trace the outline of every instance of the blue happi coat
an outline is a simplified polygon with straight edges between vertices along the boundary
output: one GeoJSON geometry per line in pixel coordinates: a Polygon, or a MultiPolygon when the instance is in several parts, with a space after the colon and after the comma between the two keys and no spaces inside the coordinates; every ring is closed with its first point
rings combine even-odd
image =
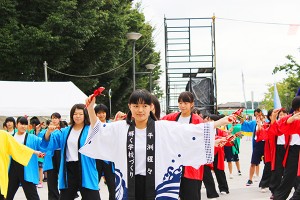
{"type": "MultiPolygon", "coordinates": [[[[24,179],[25,181],[33,183],[37,185],[39,182],[38,159],[37,155],[33,154],[27,166],[24,166],[24,179]]],[[[24,144],[25,145],[30,148],[34,150],[40,151],[44,151],[41,146],[42,139],[33,134],[23,133],[26,134],[24,144]]]]}
{"type": "MultiPolygon", "coordinates": [[[[48,152],[49,151],[53,151],[57,149],[61,149],[61,157],[59,173],[59,189],[64,189],[68,188],[66,162],[66,156],[67,140],[71,130],[72,126],[67,127],[59,130],[54,131],[50,136],[50,140],[46,141],[44,135],[42,141],[42,147],[46,148],[48,152]]],[[[89,157],[79,153],[79,159],[81,170],[82,183],[82,187],[87,188],[93,190],[99,190],[98,183],[98,172],[97,172],[95,159],[89,157]]],[[[86,140],[88,134],[89,126],[85,126],[79,137],[79,147],[83,146],[86,140]]]]}

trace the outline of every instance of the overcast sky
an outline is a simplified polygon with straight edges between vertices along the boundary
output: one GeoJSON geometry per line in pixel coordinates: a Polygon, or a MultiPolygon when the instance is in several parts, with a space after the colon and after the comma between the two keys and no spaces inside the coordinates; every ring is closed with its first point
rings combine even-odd
{"type": "MultiPolygon", "coordinates": [[[[201,0],[142,0],[137,2],[141,2],[143,11],[146,17],[146,20],[157,28],[153,35],[157,46],[157,51],[160,51],[162,59],[161,66],[164,71],[165,66],[164,61],[164,16],[167,18],[199,18],[216,16],[216,43],[218,104],[235,101],[244,102],[241,73],[243,70],[245,81],[245,89],[247,101],[251,100],[251,90],[254,94],[254,101],[261,101],[267,91],[267,84],[272,84],[281,80],[287,76],[283,73],[272,75],[272,71],[275,66],[283,64],[287,62],[286,55],[293,55],[299,64],[300,62],[300,26],[293,34],[289,34],[290,24],[300,24],[300,0],[294,0],[209,0],[205,1],[201,0]],[[267,22],[265,23],[248,23],[237,20],[257,22],[267,22]],[[238,21],[220,19],[220,18],[233,19],[238,21]],[[267,23],[278,23],[277,25],[267,23]]],[[[162,86],[166,85],[162,76],[161,82],[162,86]]]]}

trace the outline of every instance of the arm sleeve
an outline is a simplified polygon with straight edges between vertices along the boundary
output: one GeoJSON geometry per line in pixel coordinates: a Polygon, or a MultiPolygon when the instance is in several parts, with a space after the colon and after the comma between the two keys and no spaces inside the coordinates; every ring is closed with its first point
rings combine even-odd
{"type": "MultiPolygon", "coordinates": [[[[129,130],[124,120],[110,123],[101,123],[98,119],[94,127],[90,127],[88,136],[86,142],[84,146],[80,148],[79,152],[83,154],[92,158],[98,159],[115,162],[120,152],[121,145],[126,143],[126,135],[125,131],[129,130]],[[122,143],[120,141],[121,139],[124,142],[122,143]],[[124,138],[124,141],[121,138],[124,138]]],[[[125,149],[121,151],[125,151],[125,149]]]]}
{"type": "Polygon", "coordinates": [[[291,116],[292,115],[289,115],[283,118],[278,121],[278,126],[279,132],[286,134],[299,134],[300,132],[300,120],[295,120],[291,123],[288,124],[287,121],[291,116]]]}
{"type": "Polygon", "coordinates": [[[70,130],[66,128],[65,128],[61,130],[56,130],[51,133],[50,136],[49,141],[46,141],[45,137],[45,133],[41,135],[42,139],[42,140],[39,146],[40,146],[40,148],[46,151],[49,150],[55,150],[61,148],[62,148],[62,143],[63,137],[62,132],[70,130]]]}
{"type": "Polygon", "coordinates": [[[24,145],[19,143],[10,135],[8,135],[7,140],[8,146],[7,150],[9,155],[11,155],[14,160],[23,165],[26,166],[31,158],[32,154],[33,154],[34,150],[29,148],[24,145]]]}
{"type": "Polygon", "coordinates": [[[161,143],[165,151],[169,151],[170,153],[174,153],[175,156],[180,157],[180,161],[182,165],[187,166],[191,166],[197,169],[202,165],[213,162],[214,154],[214,149],[215,135],[214,123],[204,123],[195,125],[193,124],[181,124],[176,122],[164,121],[159,121],[159,126],[157,129],[161,131],[160,138],[161,141],[156,141],[156,143],[161,143]]]}

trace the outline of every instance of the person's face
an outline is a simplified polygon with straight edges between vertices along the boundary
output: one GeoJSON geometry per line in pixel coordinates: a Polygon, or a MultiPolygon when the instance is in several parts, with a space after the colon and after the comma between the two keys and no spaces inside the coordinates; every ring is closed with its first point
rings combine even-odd
{"type": "Polygon", "coordinates": [[[101,122],[105,122],[106,120],[106,112],[104,111],[100,111],[96,114],[97,116],[101,122]]]}
{"type": "Polygon", "coordinates": [[[13,122],[9,121],[6,123],[7,130],[8,129],[12,129],[13,127],[13,122]]]}
{"type": "Polygon", "coordinates": [[[54,116],[53,115],[51,119],[52,125],[58,126],[60,122],[60,119],[54,116]]]}
{"type": "Polygon", "coordinates": [[[28,127],[29,126],[25,124],[21,124],[20,122],[18,123],[17,124],[18,133],[22,134],[25,133],[28,127]]]}
{"type": "Polygon", "coordinates": [[[132,117],[134,117],[135,121],[138,122],[147,122],[148,118],[150,114],[151,109],[154,107],[153,104],[149,105],[144,103],[141,103],[137,104],[129,104],[128,106],[132,113],[132,117]]]}
{"type": "Polygon", "coordinates": [[[284,117],[285,116],[287,116],[287,113],[281,112],[280,112],[278,116],[278,119],[280,119],[284,117]]]}
{"type": "Polygon", "coordinates": [[[84,122],[84,111],[82,109],[78,109],[76,108],[74,113],[73,115],[73,119],[76,125],[77,124],[83,124],[84,122]]]}
{"type": "Polygon", "coordinates": [[[262,112],[255,112],[254,115],[256,119],[263,119],[264,118],[262,114],[262,112]]]}
{"type": "Polygon", "coordinates": [[[179,103],[178,101],[178,104],[179,108],[182,113],[182,114],[189,115],[191,112],[191,110],[194,105],[194,103],[180,101],[179,103]]]}

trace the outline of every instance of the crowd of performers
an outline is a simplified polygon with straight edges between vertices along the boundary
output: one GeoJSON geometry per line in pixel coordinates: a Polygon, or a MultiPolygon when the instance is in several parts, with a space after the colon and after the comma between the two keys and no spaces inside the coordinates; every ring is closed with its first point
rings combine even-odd
{"type": "Polygon", "coordinates": [[[291,200],[300,199],[300,187],[299,183],[300,177],[299,153],[300,141],[300,96],[296,96],[292,102],[292,111],[289,115],[287,111],[281,108],[268,110],[267,119],[263,116],[261,109],[255,109],[254,114],[257,119],[249,122],[241,120],[242,124],[242,129],[252,129],[253,133],[253,150],[251,159],[251,163],[249,175],[249,179],[246,184],[248,186],[253,184],[253,180],[252,180],[256,166],[260,163],[262,157],[263,157],[264,165],[263,174],[258,187],[262,188],[262,192],[266,192],[266,188],[269,188],[271,195],[270,199],[280,200],[284,200],[288,198],[294,186],[295,191],[290,199],[291,200]]]}
{"type": "Polygon", "coordinates": [[[104,177],[109,193],[109,200],[134,199],[166,199],[197,200],[201,199],[202,181],[206,189],[207,199],[217,199],[220,195],[226,195],[230,193],[225,171],[225,160],[228,164],[229,178],[233,178],[232,171],[234,161],[239,175],[241,175],[239,154],[241,131],[250,129],[253,133],[253,150],[247,185],[252,185],[256,167],[260,164],[262,157],[265,165],[259,186],[264,192],[268,187],[272,194],[271,199],[284,200],[290,195],[291,189],[295,186],[295,191],[291,200],[300,199],[300,186],[298,186],[300,171],[298,166],[300,141],[298,128],[300,124],[300,97],[295,97],[292,103],[293,114],[288,115],[286,111],[282,109],[269,110],[266,120],[260,109],[255,109],[255,120],[250,121],[244,120],[240,113],[227,116],[214,114],[204,115],[194,108],[194,98],[191,92],[182,92],[178,98],[178,106],[180,111],[160,117],[160,105],[156,97],[145,90],[136,90],[131,95],[128,101],[129,113],[118,112],[112,121],[107,107],[103,104],[95,105],[95,95],[91,95],[84,104],[75,104],[70,111],[70,123],[66,125],[61,120],[60,113],[53,113],[46,128],[42,128],[42,123],[36,118],[19,117],[15,123],[11,116],[4,123],[8,132],[0,131],[0,156],[1,160],[0,169],[0,199],[12,200],[21,185],[27,199],[33,200],[40,199],[36,188],[42,183],[44,176],[43,172],[47,172],[48,200],[69,200],[77,198],[79,191],[82,199],[100,199],[99,188],[100,178],[104,177]],[[33,126],[32,131],[27,131],[29,124],[33,126]],[[216,179],[212,178],[214,172],[216,179]]]}

